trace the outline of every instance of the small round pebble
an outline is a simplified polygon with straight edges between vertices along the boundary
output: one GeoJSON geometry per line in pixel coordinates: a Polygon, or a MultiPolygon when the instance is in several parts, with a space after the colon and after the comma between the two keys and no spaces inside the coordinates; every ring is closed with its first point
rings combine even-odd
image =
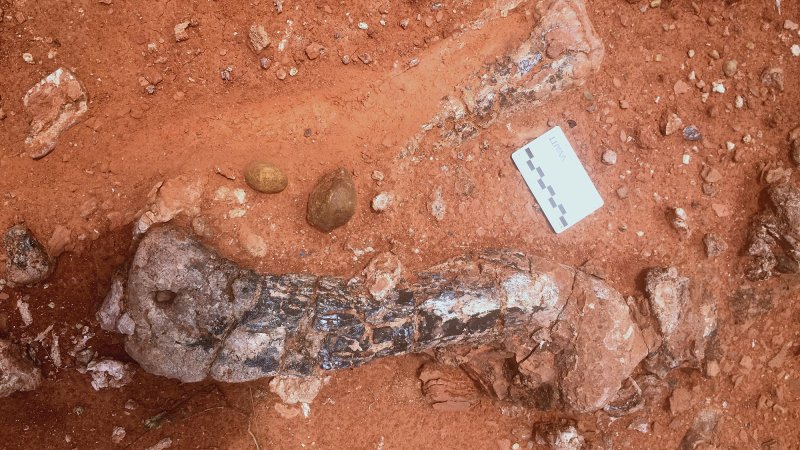
{"type": "Polygon", "coordinates": [[[297,75],[298,73],[298,69],[295,67],[291,67],[289,71],[289,75],[293,77],[297,75]]]}
{"type": "Polygon", "coordinates": [[[351,61],[351,57],[348,55],[343,55],[341,58],[342,63],[346,65],[348,65],[351,61]]]}
{"type": "Polygon", "coordinates": [[[155,85],[151,84],[150,84],[146,86],[145,91],[148,95],[153,95],[157,92],[157,88],[155,85]]]}
{"type": "Polygon", "coordinates": [[[392,199],[391,193],[382,192],[375,197],[372,201],[371,206],[374,211],[379,213],[387,210],[391,203],[392,199]]]}
{"type": "Polygon", "coordinates": [[[609,150],[604,151],[601,158],[603,163],[607,165],[612,165],[616,164],[617,160],[617,153],[614,151],[609,149],[609,150]]]}
{"type": "Polygon", "coordinates": [[[253,189],[260,192],[271,194],[277,193],[282,191],[288,186],[288,178],[279,168],[267,162],[261,161],[252,161],[245,167],[244,175],[246,183],[253,189]]]}
{"type": "Polygon", "coordinates": [[[733,77],[736,73],[738,69],[738,62],[735,60],[727,60],[723,65],[723,72],[726,76],[731,77],[733,77]]]}
{"type": "Polygon", "coordinates": [[[690,125],[685,127],[683,131],[683,136],[685,140],[692,141],[696,141],[701,140],[702,136],[700,132],[695,125],[690,125]]]}
{"type": "Polygon", "coordinates": [[[271,63],[270,59],[266,57],[262,57],[261,59],[260,57],[259,63],[260,67],[265,70],[269,68],[271,63]]]}
{"type": "Polygon", "coordinates": [[[284,69],[280,68],[281,69],[276,70],[275,74],[276,76],[279,80],[283,80],[287,77],[287,73],[286,72],[284,69]]]}

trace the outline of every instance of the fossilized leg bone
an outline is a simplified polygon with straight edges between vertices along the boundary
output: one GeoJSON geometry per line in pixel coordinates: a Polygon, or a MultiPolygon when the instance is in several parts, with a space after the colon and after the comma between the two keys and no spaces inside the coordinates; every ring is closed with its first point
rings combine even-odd
{"type": "Polygon", "coordinates": [[[314,376],[324,371],[358,366],[380,357],[403,354],[447,346],[498,343],[518,354],[529,354],[547,341],[559,379],[555,381],[565,403],[574,409],[587,411],[604,407],[648,351],[621,295],[600,280],[565,266],[506,250],[453,258],[408,280],[401,277],[399,264],[390,256],[375,260],[362,275],[350,279],[310,275],[260,275],[222,258],[178,229],[156,226],[144,236],[131,262],[126,283],[118,279],[99,315],[104,326],[126,333],[126,351],[148,372],[190,382],[209,378],[233,383],[273,376],[314,376]]]}
{"type": "Polygon", "coordinates": [[[426,131],[438,128],[445,142],[457,144],[475,135],[481,127],[487,127],[497,118],[501,111],[522,107],[529,108],[542,105],[555,96],[575,86],[582,86],[591,74],[599,70],[605,51],[603,44],[593,27],[584,3],[580,0],[539,0],[534,7],[535,13],[539,18],[532,30],[529,38],[484,70],[477,71],[475,75],[463,81],[459,87],[460,95],[449,95],[442,101],[441,110],[423,128],[423,132],[413,138],[410,145],[420,141],[426,131]],[[445,122],[452,122],[452,126],[445,126],[445,122]]]}

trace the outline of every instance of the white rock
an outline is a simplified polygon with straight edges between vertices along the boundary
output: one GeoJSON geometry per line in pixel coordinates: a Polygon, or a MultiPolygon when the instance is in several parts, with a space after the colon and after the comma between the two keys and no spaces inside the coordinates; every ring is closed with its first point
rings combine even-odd
{"type": "Polygon", "coordinates": [[[111,439],[114,444],[118,444],[123,441],[126,435],[126,431],[125,428],[117,426],[113,428],[111,439]]]}
{"type": "Polygon", "coordinates": [[[712,91],[716,93],[724,94],[726,91],[724,84],[721,82],[712,82],[712,91]]]}
{"type": "Polygon", "coordinates": [[[376,212],[382,212],[386,210],[390,205],[392,201],[392,195],[386,192],[383,192],[374,197],[371,204],[372,209],[376,212]]]}
{"type": "Polygon", "coordinates": [[[171,447],[173,442],[171,438],[164,438],[154,445],[146,449],[147,450],[164,450],[171,447]]]}
{"type": "Polygon", "coordinates": [[[23,300],[17,300],[17,308],[18,310],[24,325],[27,326],[31,325],[34,321],[30,312],[28,303],[21,301],[23,300]]]}
{"type": "Polygon", "coordinates": [[[107,359],[98,362],[94,361],[87,366],[87,370],[91,373],[92,378],[91,385],[96,390],[107,388],[118,388],[127,384],[132,380],[133,372],[131,365],[114,360],[107,359]]]}
{"type": "Polygon", "coordinates": [[[323,379],[319,377],[303,377],[305,378],[276,376],[269,382],[270,391],[278,395],[284,404],[295,404],[299,403],[310,404],[317,396],[323,385],[323,379]]]}
{"type": "Polygon", "coordinates": [[[37,159],[45,156],[54,149],[61,134],[83,119],[88,110],[88,99],[84,88],[71,72],[63,68],[58,68],[26,92],[23,98],[23,105],[32,116],[29,133],[25,141],[31,157],[37,159]]]}

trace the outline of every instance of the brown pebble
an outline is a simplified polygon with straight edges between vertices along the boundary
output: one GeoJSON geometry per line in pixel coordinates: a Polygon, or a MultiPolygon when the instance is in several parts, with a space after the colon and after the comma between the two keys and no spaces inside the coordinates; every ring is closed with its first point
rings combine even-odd
{"type": "Polygon", "coordinates": [[[356,200],[356,193],[354,183],[348,171],[343,168],[339,168],[324,175],[318,182],[309,196],[307,212],[307,221],[316,228],[322,231],[328,232],[347,223],[355,212],[356,200]]]}

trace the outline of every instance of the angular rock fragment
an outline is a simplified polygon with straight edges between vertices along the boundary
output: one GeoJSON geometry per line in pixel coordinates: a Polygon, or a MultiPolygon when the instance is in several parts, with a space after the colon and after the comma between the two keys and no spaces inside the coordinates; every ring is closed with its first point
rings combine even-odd
{"type": "Polygon", "coordinates": [[[554,338],[572,342],[571,349],[568,345],[557,363],[560,377],[560,390],[568,405],[580,412],[588,412],[603,408],[613,399],[625,378],[623,374],[630,374],[647,354],[647,349],[638,326],[633,320],[627,305],[621,295],[601,280],[577,271],[572,296],[554,329],[554,338]]]}
{"type": "Polygon", "coordinates": [[[208,180],[204,177],[192,179],[186,176],[178,176],[162,183],[160,182],[152,189],[148,196],[148,206],[137,214],[138,218],[135,223],[133,233],[136,238],[148,230],[152,225],[167,222],[171,220],[180,214],[184,214],[190,218],[196,217],[200,212],[200,204],[203,193],[208,180]]]}
{"type": "Polygon", "coordinates": [[[5,397],[19,391],[28,391],[35,390],[40,384],[42,379],[40,370],[25,356],[21,347],[9,341],[0,339],[0,398],[5,397]]]}
{"type": "MultiPolygon", "coordinates": [[[[397,261],[375,262],[363,277],[349,279],[301,274],[260,275],[227,261],[177,229],[163,226],[151,228],[142,239],[130,265],[121,314],[128,314],[134,323],[124,345],[127,351],[146,371],[188,382],[210,378],[231,383],[266,377],[317,377],[328,370],[356,367],[377,358],[452,346],[500,345],[509,356],[533,353],[541,344],[529,337],[536,332],[552,351],[551,374],[557,374],[550,387],[564,399],[564,406],[579,411],[592,411],[604,407],[648,351],[621,295],[600,280],[568,267],[505,250],[451,259],[417,275],[413,283],[403,278],[397,261]],[[540,331],[554,326],[551,338],[540,331]]],[[[490,371],[491,389],[505,393],[512,392],[502,371],[482,369],[491,365],[474,366],[475,379],[490,371]]]]}
{"type": "Polygon", "coordinates": [[[713,448],[713,439],[721,417],[721,412],[714,410],[702,410],[695,418],[691,426],[682,440],[678,448],[680,450],[693,450],[699,448],[704,448],[704,444],[710,448],[713,448]]]}
{"type": "Polygon", "coordinates": [[[54,149],[61,134],[83,119],[88,110],[88,99],[84,87],[68,69],[58,68],[28,91],[23,98],[23,104],[32,117],[29,134],[25,141],[31,157],[37,159],[44,157],[54,149]]]}
{"type": "Polygon", "coordinates": [[[704,236],[703,241],[705,249],[706,254],[709,258],[713,258],[720,255],[726,251],[728,247],[727,243],[718,235],[713,233],[709,233],[704,236]]]}
{"type": "Polygon", "coordinates": [[[19,224],[8,229],[4,237],[4,243],[6,254],[7,276],[9,281],[19,284],[31,284],[41,282],[51,275],[54,269],[54,263],[42,245],[25,225],[19,224]]]}
{"type": "Polygon", "coordinates": [[[800,190],[793,184],[787,183],[769,185],[761,195],[764,202],[763,210],[753,218],[749,234],[749,242],[746,252],[754,258],[747,270],[746,275],[752,281],[768,279],[778,273],[800,273],[800,190]]]}
{"type": "Polygon", "coordinates": [[[250,27],[248,32],[249,44],[251,48],[257,55],[270,45],[271,41],[268,33],[263,25],[252,24],[250,27]]]}
{"type": "Polygon", "coordinates": [[[303,378],[291,377],[282,377],[278,376],[271,380],[269,386],[271,391],[279,396],[284,404],[292,404],[303,403],[310,404],[316,398],[324,383],[322,378],[318,377],[307,377],[303,378]]]}
{"type": "Polygon", "coordinates": [[[451,366],[432,364],[425,364],[420,373],[419,378],[422,383],[422,393],[431,404],[434,409],[441,411],[464,411],[469,409],[479,401],[479,394],[474,384],[463,372],[451,366]]]}
{"type": "Polygon", "coordinates": [[[700,282],[693,282],[678,273],[675,267],[650,269],[646,276],[646,290],[649,301],[650,310],[657,320],[663,341],[659,349],[651,352],[646,362],[646,368],[659,375],[663,375],[668,370],[686,363],[694,367],[701,367],[707,348],[716,334],[716,302],[712,294],[700,282]]]}
{"type": "Polygon", "coordinates": [[[132,380],[133,374],[133,369],[131,365],[114,360],[107,359],[100,361],[93,361],[87,365],[87,371],[90,372],[92,378],[91,385],[95,390],[99,390],[107,388],[118,388],[126,385],[132,380]]]}
{"type": "Polygon", "coordinates": [[[112,278],[111,287],[101,306],[96,315],[102,329],[117,332],[127,335],[133,334],[135,325],[130,317],[127,313],[123,313],[124,307],[124,285],[123,287],[124,278],[119,274],[115,274],[112,278]]]}
{"type": "Polygon", "coordinates": [[[585,440],[575,427],[575,424],[569,421],[564,421],[560,422],[547,422],[539,423],[534,426],[534,436],[538,445],[546,445],[553,450],[581,450],[584,446],[585,440]]]}
{"type": "Polygon", "coordinates": [[[773,306],[773,300],[771,291],[758,289],[751,287],[743,287],[734,292],[730,297],[728,301],[729,307],[733,316],[735,323],[739,324],[743,324],[750,320],[757,318],[765,314],[771,310],[773,306]]]}

